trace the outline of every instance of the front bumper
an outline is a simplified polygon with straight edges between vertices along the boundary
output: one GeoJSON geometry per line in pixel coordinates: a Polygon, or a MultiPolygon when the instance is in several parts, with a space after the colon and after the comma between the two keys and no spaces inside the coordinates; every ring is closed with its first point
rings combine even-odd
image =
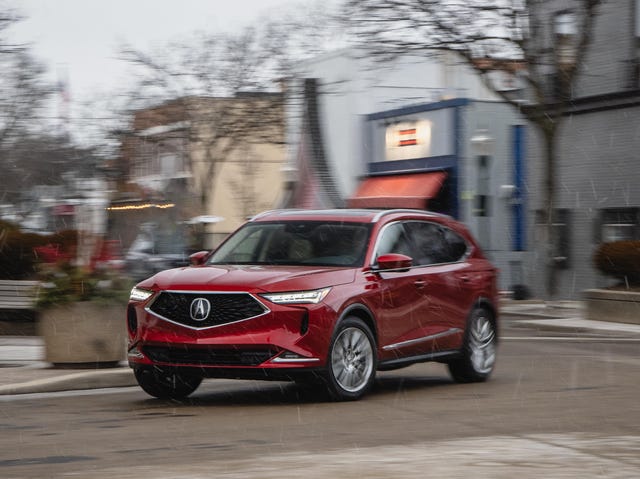
{"type": "Polygon", "coordinates": [[[259,316],[214,327],[195,328],[172,321],[153,313],[144,302],[131,302],[128,307],[128,361],[132,368],[155,366],[166,368],[197,368],[201,375],[211,377],[255,377],[264,379],[265,375],[278,376],[278,371],[282,371],[285,377],[290,377],[291,373],[321,369],[325,366],[330,339],[336,316],[335,312],[324,304],[297,305],[293,306],[270,304],[265,313],[259,316]]]}

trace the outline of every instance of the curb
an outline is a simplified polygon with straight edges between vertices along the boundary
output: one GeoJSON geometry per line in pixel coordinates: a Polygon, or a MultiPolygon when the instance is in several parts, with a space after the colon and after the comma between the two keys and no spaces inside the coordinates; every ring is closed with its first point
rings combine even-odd
{"type": "Polygon", "coordinates": [[[524,318],[528,318],[550,320],[564,319],[567,317],[559,314],[555,315],[547,313],[535,312],[520,311],[510,310],[500,310],[499,313],[500,317],[507,317],[511,319],[524,318]]]}
{"type": "Polygon", "coordinates": [[[615,323],[603,321],[586,320],[579,317],[552,318],[544,317],[542,318],[531,317],[524,319],[522,318],[514,322],[519,327],[544,331],[574,333],[596,334],[612,338],[640,339],[640,326],[621,323],[615,323]]]}
{"type": "Polygon", "coordinates": [[[19,383],[0,386],[0,395],[10,395],[78,390],[110,388],[136,386],[137,383],[133,374],[132,370],[128,368],[107,369],[98,371],[94,370],[85,372],[73,373],[50,378],[45,378],[19,383]]]}

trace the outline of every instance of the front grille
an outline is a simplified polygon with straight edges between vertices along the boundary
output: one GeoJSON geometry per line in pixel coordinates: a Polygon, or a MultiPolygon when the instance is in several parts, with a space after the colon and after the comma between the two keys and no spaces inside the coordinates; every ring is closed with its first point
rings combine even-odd
{"type": "Polygon", "coordinates": [[[268,360],[276,355],[277,351],[273,348],[267,346],[263,347],[253,347],[249,349],[235,348],[193,347],[182,346],[184,347],[146,346],[142,350],[152,361],[180,365],[211,366],[257,366],[268,360]]]}
{"type": "Polygon", "coordinates": [[[202,293],[162,292],[149,308],[151,312],[167,320],[195,328],[207,328],[252,318],[262,315],[268,311],[262,304],[249,294],[245,293],[202,293]],[[192,309],[194,301],[200,299],[207,300],[211,309],[205,317],[195,315],[195,320],[192,309]]]}

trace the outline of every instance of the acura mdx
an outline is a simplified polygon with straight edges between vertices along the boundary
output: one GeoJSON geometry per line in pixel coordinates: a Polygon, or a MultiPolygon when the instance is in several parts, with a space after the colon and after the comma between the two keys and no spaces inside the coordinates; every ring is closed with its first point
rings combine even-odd
{"type": "Polygon", "coordinates": [[[157,398],[183,398],[194,392],[204,378],[268,379],[322,382],[335,400],[356,400],[371,389],[377,371],[390,370],[425,361],[445,362],[454,380],[462,382],[485,381],[494,369],[498,336],[496,269],[487,259],[465,226],[448,216],[415,210],[278,210],[257,215],[228,237],[215,251],[194,253],[190,266],[162,271],[134,286],[127,311],[128,360],[142,389],[157,398]]]}

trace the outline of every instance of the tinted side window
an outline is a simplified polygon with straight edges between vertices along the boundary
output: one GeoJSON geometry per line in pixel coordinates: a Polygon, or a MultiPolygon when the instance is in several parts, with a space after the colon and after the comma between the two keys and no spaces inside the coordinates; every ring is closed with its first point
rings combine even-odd
{"type": "Polygon", "coordinates": [[[398,223],[390,225],[384,229],[377,245],[375,256],[376,260],[379,256],[390,253],[403,254],[407,256],[413,257],[413,252],[404,228],[402,224],[398,223]]]}
{"type": "Polygon", "coordinates": [[[443,228],[444,232],[444,239],[447,244],[449,256],[453,262],[461,260],[463,256],[467,253],[468,246],[464,238],[454,231],[448,228],[443,228]]]}
{"type": "Polygon", "coordinates": [[[415,244],[418,254],[415,263],[419,265],[424,265],[455,262],[462,258],[466,252],[467,248],[465,240],[459,235],[450,229],[434,223],[416,221],[407,223],[410,234],[415,244]]]}

